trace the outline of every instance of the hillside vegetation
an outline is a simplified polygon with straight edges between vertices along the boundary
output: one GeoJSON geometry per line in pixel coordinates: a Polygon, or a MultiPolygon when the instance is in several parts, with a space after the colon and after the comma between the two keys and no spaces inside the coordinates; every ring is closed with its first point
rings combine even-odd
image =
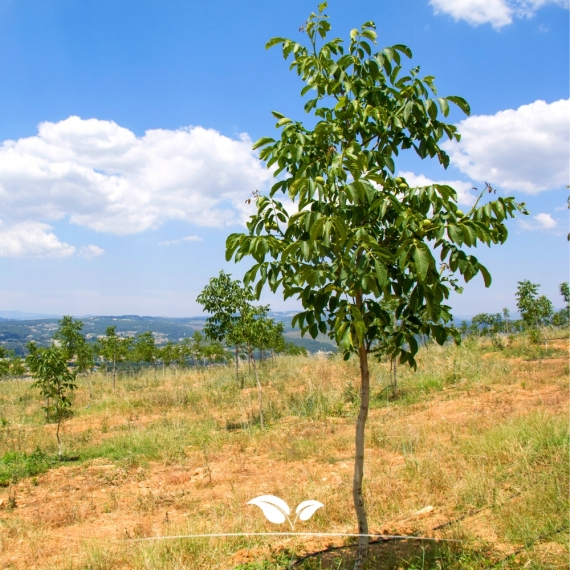
{"type": "MultiPolygon", "coordinates": [[[[125,337],[129,336],[133,337],[148,330],[152,331],[158,345],[163,344],[169,341],[177,343],[203,329],[206,317],[177,318],[159,317],[143,317],[135,315],[105,316],[82,317],[86,339],[89,343],[93,343],[96,339],[104,336],[107,328],[115,325],[118,336],[125,337]]],[[[0,319],[0,345],[6,349],[14,351],[19,357],[28,354],[27,343],[32,340],[40,346],[47,346],[51,344],[54,333],[58,328],[62,319],[56,318],[45,319],[25,320],[0,319]]],[[[277,322],[282,322],[284,326],[284,333],[287,340],[303,347],[310,352],[315,352],[319,350],[331,350],[335,347],[327,336],[321,334],[316,341],[308,337],[302,338],[298,329],[291,328],[291,315],[287,313],[271,312],[270,316],[277,322]]]]}
{"type": "MultiPolygon", "coordinates": [[[[350,567],[351,539],[307,537],[247,537],[141,540],[152,537],[205,533],[288,532],[289,528],[268,523],[259,508],[245,503],[262,494],[278,495],[293,507],[310,498],[325,504],[308,522],[298,522],[295,531],[355,533],[351,490],[354,425],[358,404],[358,361],[317,355],[309,357],[282,356],[262,364],[260,375],[264,391],[265,430],[260,428],[255,383],[245,367],[245,389],[236,384],[234,368],[223,366],[179,371],[169,369],[119,376],[114,394],[109,376],[99,373],[79,376],[70,417],[62,425],[65,462],[57,461],[54,424],[45,423],[41,400],[28,379],[0,381],[0,568],[81,569],[272,569],[293,567],[310,569],[350,567]],[[333,546],[344,547],[310,555],[333,546]]],[[[366,438],[365,488],[372,533],[434,537],[458,541],[385,540],[372,546],[368,568],[566,568],[568,559],[568,374],[568,338],[550,338],[547,349],[530,343],[524,334],[497,343],[486,339],[466,339],[461,347],[428,345],[420,350],[418,372],[399,369],[399,393],[392,395],[389,363],[372,364],[373,393],[372,408],[366,438]]]]}

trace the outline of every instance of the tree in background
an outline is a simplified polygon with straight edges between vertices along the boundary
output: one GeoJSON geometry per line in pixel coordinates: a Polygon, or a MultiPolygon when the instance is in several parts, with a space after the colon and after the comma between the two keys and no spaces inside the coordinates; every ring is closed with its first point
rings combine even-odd
{"type": "Polygon", "coordinates": [[[537,329],[538,327],[545,326],[549,323],[554,311],[551,301],[544,295],[538,296],[538,289],[540,285],[532,283],[528,280],[519,281],[516,294],[517,306],[525,327],[529,329],[537,329]]]}
{"type": "Polygon", "coordinates": [[[284,341],[282,350],[280,352],[287,355],[294,356],[308,356],[308,352],[307,349],[294,343],[288,341],[284,341]]]}
{"type": "Polygon", "coordinates": [[[258,400],[260,424],[261,428],[264,429],[263,404],[263,392],[254,355],[254,350],[261,347],[267,334],[268,328],[268,324],[267,313],[270,306],[262,306],[256,307],[249,305],[246,307],[242,308],[239,320],[235,321],[228,337],[229,343],[233,345],[245,346],[248,358],[253,368],[255,380],[258,391],[258,400]]]}
{"type": "Polygon", "coordinates": [[[255,297],[250,287],[246,287],[238,280],[232,280],[230,275],[221,270],[218,277],[211,278],[208,284],[197,298],[197,302],[203,306],[203,310],[210,314],[203,330],[206,337],[213,341],[225,342],[228,346],[234,346],[236,371],[236,382],[239,382],[239,353],[242,345],[239,343],[241,338],[240,334],[233,334],[236,323],[242,318],[242,314],[248,310],[255,297]]]}
{"type": "Polygon", "coordinates": [[[498,334],[502,329],[504,324],[502,316],[500,313],[491,314],[485,313],[479,313],[472,318],[472,325],[479,335],[498,334]]]}
{"type": "MultiPolygon", "coordinates": [[[[508,236],[504,221],[525,208],[508,197],[481,204],[483,193],[466,214],[457,207],[457,193],[449,186],[438,184],[413,188],[401,177],[395,177],[394,159],[402,150],[413,149],[422,158],[436,158],[446,168],[450,159],[438,142],[444,137],[459,140],[456,127],[439,119],[448,115],[450,102],[469,114],[469,107],[463,99],[453,96],[436,98],[433,77],[420,77],[418,67],[402,75],[402,57],[412,57],[408,46],[396,45],[373,53],[376,35],[372,21],[351,31],[348,47],[340,39],[326,40],[330,27],[323,2],[302,29],[308,34],[308,46],[283,37],[270,40],[266,47],[281,45],[284,58],[293,57],[292,67],[305,83],[302,94],[313,94],[304,109],[314,114],[313,129],[274,111],[281,136],[276,140],[266,136],[253,145],[278,179],[267,196],[253,193],[257,211],[247,223],[248,233],[228,236],[226,258],[238,261],[249,255],[256,261],[244,278],[245,285],[254,283],[257,297],[266,283],[274,293],[281,287],[285,298],[297,296],[305,309],[292,319],[304,334],[329,333],[347,358],[356,353],[360,362],[360,408],[356,425],[353,494],[359,534],[356,568],[361,568],[368,549],[368,525],[362,490],[365,426],[368,413],[370,388],[368,359],[381,328],[393,323],[393,313],[384,308],[380,301],[395,300],[397,322],[389,336],[390,355],[414,367],[418,334],[431,335],[442,345],[451,334],[458,343],[461,339],[451,324],[450,306],[443,304],[452,290],[461,291],[455,276],[458,272],[467,282],[480,272],[487,287],[492,282],[488,270],[462,248],[504,242],[508,236]],[[281,192],[298,207],[294,214],[274,197],[281,192]]],[[[489,185],[484,192],[493,192],[489,185]]]]}
{"type": "Polygon", "coordinates": [[[193,365],[197,365],[203,357],[205,345],[204,342],[204,335],[199,331],[195,331],[190,339],[185,339],[185,349],[186,353],[190,358],[193,365]]]}
{"type": "Polygon", "coordinates": [[[503,319],[505,327],[505,330],[506,334],[509,334],[509,326],[510,312],[507,308],[503,308],[503,319]]]}
{"type": "Polygon", "coordinates": [[[76,371],[70,371],[67,366],[68,354],[63,347],[52,346],[48,348],[39,348],[32,342],[28,344],[29,353],[26,360],[33,377],[37,380],[32,384],[32,388],[38,388],[47,403],[43,408],[46,414],[46,420],[54,419],[57,423],[56,435],[59,460],[63,460],[63,450],[60,435],[60,427],[65,417],[69,414],[71,407],[71,393],[76,387],[75,381],[76,371]]]}
{"type": "Polygon", "coordinates": [[[60,343],[61,348],[66,356],[67,360],[72,360],[76,355],[81,344],[85,343],[85,340],[81,333],[81,331],[84,325],[81,320],[73,320],[73,317],[69,316],[64,316],[58,323],[58,328],[52,337],[60,343]]]}
{"type": "Polygon", "coordinates": [[[560,284],[559,289],[560,293],[563,298],[565,304],[564,308],[559,311],[553,315],[553,324],[560,327],[567,327],[570,322],[570,288],[568,282],[563,282],[565,283],[560,284]]]}
{"type": "Polygon", "coordinates": [[[0,379],[4,378],[10,375],[10,360],[13,355],[13,351],[8,350],[3,346],[0,345],[0,379]]]}
{"type": "Polygon", "coordinates": [[[4,379],[10,377],[18,379],[25,375],[26,371],[24,360],[16,355],[14,350],[10,350],[1,345],[0,346],[0,379],[4,379]]]}
{"type": "Polygon", "coordinates": [[[232,360],[232,355],[225,348],[221,342],[217,341],[212,341],[203,347],[203,352],[202,352],[204,359],[209,361],[210,363],[215,362],[225,362],[232,360]]]}
{"type": "Polygon", "coordinates": [[[23,358],[17,357],[14,353],[10,359],[9,375],[14,378],[18,379],[24,376],[26,372],[25,361],[23,358]]]}
{"type": "Polygon", "coordinates": [[[133,339],[129,337],[123,338],[118,336],[116,332],[116,326],[111,326],[106,328],[106,335],[98,340],[98,345],[96,349],[97,353],[101,356],[108,362],[112,363],[113,392],[116,388],[116,374],[117,364],[126,360],[133,342],[133,339]]]}
{"type": "Polygon", "coordinates": [[[145,332],[137,334],[132,342],[132,350],[130,351],[129,358],[136,362],[143,362],[151,365],[156,373],[156,362],[159,355],[159,351],[156,345],[154,335],[151,331],[145,331],[145,332]]]}
{"type": "Polygon", "coordinates": [[[258,338],[256,347],[259,351],[260,359],[261,363],[264,358],[265,352],[269,352],[272,356],[276,353],[283,352],[285,345],[285,341],[283,336],[284,328],[283,323],[275,321],[272,317],[264,316],[259,324],[261,326],[259,338],[258,338]]]}
{"type": "Polygon", "coordinates": [[[81,320],[75,320],[70,316],[64,316],[59,322],[59,327],[52,337],[57,341],[59,341],[68,361],[74,361],[78,372],[83,373],[89,372],[93,369],[94,363],[94,356],[92,348],[86,341],[83,335],[81,334],[84,324],[81,320]]]}
{"type": "Polygon", "coordinates": [[[175,345],[170,339],[164,346],[158,349],[158,359],[162,361],[163,373],[165,372],[166,367],[170,365],[177,360],[178,345],[175,345]]]}

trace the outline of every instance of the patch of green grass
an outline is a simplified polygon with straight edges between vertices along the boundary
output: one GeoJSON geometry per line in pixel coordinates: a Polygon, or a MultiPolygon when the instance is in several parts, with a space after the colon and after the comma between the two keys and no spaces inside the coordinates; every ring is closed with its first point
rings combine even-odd
{"type": "Polygon", "coordinates": [[[162,418],[146,426],[127,426],[120,432],[94,445],[90,444],[80,449],[80,458],[84,460],[105,457],[115,461],[127,461],[132,464],[149,461],[170,460],[179,460],[185,458],[185,449],[191,446],[201,448],[205,446],[209,448],[216,448],[223,433],[213,421],[203,420],[199,422],[166,418],[162,418]]]}
{"type": "Polygon", "coordinates": [[[470,477],[463,494],[463,502],[475,506],[492,505],[498,529],[507,540],[516,543],[526,543],[562,527],[567,521],[567,514],[570,507],[567,490],[570,484],[568,469],[569,442],[565,417],[551,416],[542,412],[534,412],[523,416],[514,418],[470,438],[461,445],[463,453],[477,463],[478,469],[469,471],[470,477]],[[508,490],[503,490],[503,486],[508,486],[508,490]]]}
{"type": "Polygon", "coordinates": [[[290,413],[299,417],[320,420],[330,417],[343,417],[346,413],[345,401],[334,397],[334,394],[330,393],[318,388],[314,388],[306,392],[289,394],[287,406],[290,413]]]}
{"type": "Polygon", "coordinates": [[[28,454],[20,451],[6,452],[0,459],[0,486],[7,486],[12,483],[15,483],[21,479],[38,475],[44,473],[51,467],[59,463],[55,457],[47,455],[38,448],[33,452],[28,454]]]}

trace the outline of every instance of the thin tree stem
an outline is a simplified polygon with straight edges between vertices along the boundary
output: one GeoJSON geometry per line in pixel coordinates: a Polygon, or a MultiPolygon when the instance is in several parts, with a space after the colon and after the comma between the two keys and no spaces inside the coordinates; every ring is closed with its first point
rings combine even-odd
{"type": "MultiPolygon", "coordinates": [[[[360,408],[356,424],[355,443],[355,458],[353,482],[353,498],[358,524],[358,534],[363,535],[368,535],[368,524],[362,489],[363,478],[364,460],[365,427],[368,414],[370,393],[370,384],[368,362],[368,355],[363,341],[358,349],[360,365],[361,384],[360,393],[360,408]]],[[[368,553],[369,541],[369,536],[360,536],[358,540],[358,547],[354,570],[360,570],[368,553]]],[[[357,292],[356,303],[359,309],[362,305],[362,292],[357,292]]]]}
{"type": "Polygon", "coordinates": [[[262,429],[264,429],[264,423],[262,403],[262,387],[258,376],[257,367],[252,353],[250,350],[250,356],[254,372],[254,374],[258,390],[258,400],[259,406],[260,424],[262,429]]]}
{"type": "Polygon", "coordinates": [[[63,457],[61,440],[59,435],[61,422],[61,413],[58,418],[58,422],[57,426],[56,435],[58,447],[58,452],[59,460],[62,461],[63,457]]]}

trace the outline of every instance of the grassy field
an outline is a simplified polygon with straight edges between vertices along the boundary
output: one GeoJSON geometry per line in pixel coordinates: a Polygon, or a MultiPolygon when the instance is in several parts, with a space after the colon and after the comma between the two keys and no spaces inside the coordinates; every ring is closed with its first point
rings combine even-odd
{"type": "MultiPolygon", "coordinates": [[[[246,374],[246,389],[238,387],[231,366],[189,371],[156,371],[119,379],[116,393],[112,392],[110,378],[100,375],[79,378],[72,417],[66,420],[62,431],[67,462],[56,462],[55,425],[45,423],[40,399],[28,380],[0,382],[0,567],[14,569],[205,569],[350,568],[351,539],[307,537],[246,537],[145,540],[154,537],[203,533],[286,532],[288,528],[267,522],[259,508],[245,503],[260,494],[275,494],[292,506],[311,498],[325,504],[309,521],[297,523],[296,532],[355,533],[351,491],[354,420],[358,404],[358,362],[317,356],[280,358],[261,367],[266,428],[260,429],[254,380],[246,374]]],[[[529,344],[523,336],[505,341],[502,347],[483,340],[466,341],[461,347],[429,345],[421,351],[417,373],[400,368],[400,391],[395,398],[388,389],[389,364],[373,363],[373,394],[366,449],[365,489],[371,532],[450,539],[457,542],[409,540],[382,541],[372,547],[368,568],[434,569],[531,568],[568,568],[568,339],[551,339],[548,350],[529,344]]]]}

